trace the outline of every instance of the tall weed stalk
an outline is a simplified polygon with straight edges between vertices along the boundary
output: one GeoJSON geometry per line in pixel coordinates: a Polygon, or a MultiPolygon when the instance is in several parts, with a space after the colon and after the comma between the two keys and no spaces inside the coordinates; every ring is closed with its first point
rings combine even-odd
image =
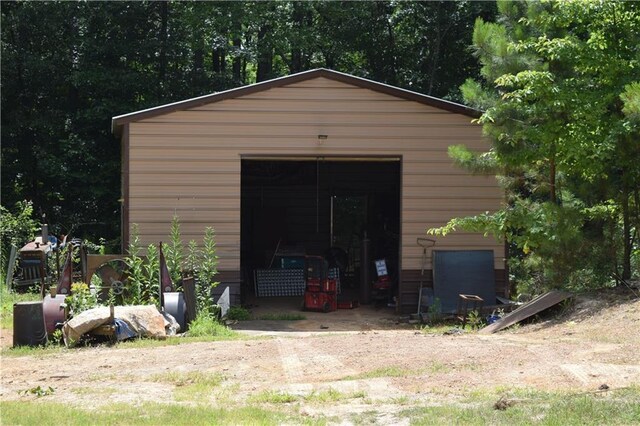
{"type": "Polygon", "coordinates": [[[142,301],[147,304],[159,304],[159,290],[160,286],[159,261],[159,249],[153,244],[149,244],[147,248],[147,254],[146,261],[144,265],[144,270],[146,278],[142,287],[142,301]]]}
{"type": "Polygon", "coordinates": [[[214,302],[211,293],[212,289],[216,287],[220,282],[215,281],[215,277],[218,273],[218,258],[215,237],[215,231],[213,227],[207,227],[205,230],[201,255],[200,266],[197,272],[196,289],[198,300],[198,306],[199,312],[205,312],[209,314],[214,314],[214,302]]]}
{"type": "Polygon", "coordinates": [[[144,288],[146,279],[144,267],[144,261],[140,254],[140,238],[137,224],[133,224],[131,231],[130,243],[127,252],[128,255],[125,260],[128,267],[128,284],[127,288],[123,294],[123,302],[126,304],[137,304],[142,303],[142,289],[144,288]]]}
{"type": "Polygon", "coordinates": [[[184,260],[184,250],[181,235],[179,216],[174,215],[172,219],[170,231],[170,240],[167,246],[165,255],[166,255],[167,266],[176,290],[180,292],[181,288],[182,269],[184,260]]]}

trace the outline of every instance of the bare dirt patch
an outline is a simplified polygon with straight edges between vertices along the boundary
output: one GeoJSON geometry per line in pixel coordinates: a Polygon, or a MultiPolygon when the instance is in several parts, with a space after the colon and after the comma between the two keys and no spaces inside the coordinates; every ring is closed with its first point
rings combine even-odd
{"type": "MultiPolygon", "coordinates": [[[[339,314],[335,323],[329,321],[331,314],[309,314],[306,320],[277,325],[259,321],[251,333],[268,335],[260,339],[186,344],[150,348],[118,348],[100,347],[75,350],[47,356],[2,356],[1,400],[34,400],[35,396],[21,392],[38,386],[55,388],[55,394],[40,399],[87,407],[94,407],[115,402],[145,402],[228,404],[245,404],[255,400],[256,396],[280,393],[299,397],[300,411],[313,417],[327,411],[309,396],[332,391],[331,414],[340,417],[371,412],[378,423],[397,424],[404,421],[396,415],[409,406],[455,401],[475,391],[497,392],[501,390],[523,388],[536,390],[577,392],[597,390],[604,383],[612,389],[638,385],[640,377],[640,299],[618,294],[605,297],[578,298],[575,304],[545,320],[489,336],[468,333],[459,335],[433,334],[397,324],[390,313],[365,318],[355,310],[339,314]],[[194,372],[222,377],[221,383],[200,393],[180,393],[184,385],[162,377],[183,373],[187,377],[194,372]]],[[[243,328],[251,328],[251,322],[241,324],[243,328]]]]}

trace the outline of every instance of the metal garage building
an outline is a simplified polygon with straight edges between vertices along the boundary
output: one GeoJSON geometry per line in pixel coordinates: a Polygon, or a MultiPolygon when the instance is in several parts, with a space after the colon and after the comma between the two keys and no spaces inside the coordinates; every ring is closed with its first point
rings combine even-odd
{"type": "MultiPolygon", "coordinates": [[[[365,230],[371,242],[372,258],[386,258],[390,270],[399,281],[399,309],[408,313],[415,308],[423,251],[415,242],[428,228],[442,225],[452,217],[496,210],[504,198],[495,177],[472,175],[454,166],[447,153],[448,146],[461,143],[479,151],[488,148],[480,126],[470,122],[478,112],[458,104],[330,70],[318,69],[112,118],[114,131],[122,140],[123,246],[127,245],[131,224],[138,224],[143,245],[166,239],[173,214],[180,216],[184,240],[200,240],[206,225],[216,229],[221,281],[231,285],[236,295],[254,291],[253,271],[273,263],[275,251],[321,255],[334,245],[346,252],[351,273],[358,269],[358,252],[365,230]]],[[[436,250],[493,250],[497,293],[506,293],[504,244],[478,234],[460,233],[437,239],[436,250]]],[[[427,283],[431,281],[429,256],[427,283]]]]}

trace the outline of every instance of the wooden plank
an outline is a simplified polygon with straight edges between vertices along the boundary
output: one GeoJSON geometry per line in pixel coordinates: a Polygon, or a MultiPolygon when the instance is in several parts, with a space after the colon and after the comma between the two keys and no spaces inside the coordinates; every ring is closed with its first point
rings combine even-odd
{"type": "Polygon", "coordinates": [[[551,307],[573,296],[571,293],[560,291],[550,291],[521,306],[517,309],[496,322],[485,327],[479,332],[483,334],[490,334],[501,330],[530,317],[551,307]]]}

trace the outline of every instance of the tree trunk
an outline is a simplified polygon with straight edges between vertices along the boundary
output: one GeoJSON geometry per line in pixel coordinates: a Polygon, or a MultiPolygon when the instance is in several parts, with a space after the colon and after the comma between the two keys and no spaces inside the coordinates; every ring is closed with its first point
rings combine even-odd
{"type": "Polygon", "coordinates": [[[239,53],[242,45],[240,37],[236,37],[238,38],[234,38],[233,43],[234,49],[235,47],[236,54],[233,60],[232,67],[232,72],[234,81],[241,85],[242,81],[242,74],[241,76],[242,68],[242,58],[239,53]]]}
{"type": "Polygon", "coordinates": [[[256,82],[260,82],[269,79],[272,73],[273,50],[270,42],[267,37],[272,27],[268,24],[264,24],[258,31],[257,46],[258,54],[257,63],[256,82]]]}
{"type": "MultiPolygon", "coordinates": [[[[300,38],[299,37],[297,43],[291,47],[291,60],[289,66],[290,73],[297,73],[303,70],[302,60],[303,54],[299,42],[300,38]]],[[[295,1],[293,4],[293,8],[291,18],[293,23],[293,27],[299,36],[303,30],[305,22],[304,21],[305,15],[300,2],[295,1]]]]}
{"type": "Polygon", "coordinates": [[[632,244],[629,201],[630,195],[626,184],[623,183],[622,188],[622,198],[621,203],[623,219],[623,241],[622,278],[628,281],[631,277],[631,262],[632,244]]]}
{"type": "Polygon", "coordinates": [[[557,204],[556,183],[556,166],[555,145],[553,151],[549,159],[549,174],[550,196],[550,200],[553,204],[557,204]]]}
{"type": "Polygon", "coordinates": [[[391,68],[390,72],[391,74],[389,83],[393,85],[397,85],[397,73],[396,49],[395,37],[393,27],[390,19],[387,19],[387,28],[389,40],[389,46],[390,64],[391,68]]]}
{"type": "Polygon", "coordinates": [[[160,4],[160,17],[161,21],[160,36],[159,67],[158,74],[158,78],[159,82],[158,87],[160,91],[159,96],[161,100],[164,96],[164,84],[166,79],[167,67],[167,49],[168,27],[168,2],[162,1],[160,4]]]}
{"type": "Polygon", "coordinates": [[[217,47],[212,50],[212,71],[218,74],[222,74],[225,72],[226,64],[225,58],[226,52],[222,47],[217,47]]]}

